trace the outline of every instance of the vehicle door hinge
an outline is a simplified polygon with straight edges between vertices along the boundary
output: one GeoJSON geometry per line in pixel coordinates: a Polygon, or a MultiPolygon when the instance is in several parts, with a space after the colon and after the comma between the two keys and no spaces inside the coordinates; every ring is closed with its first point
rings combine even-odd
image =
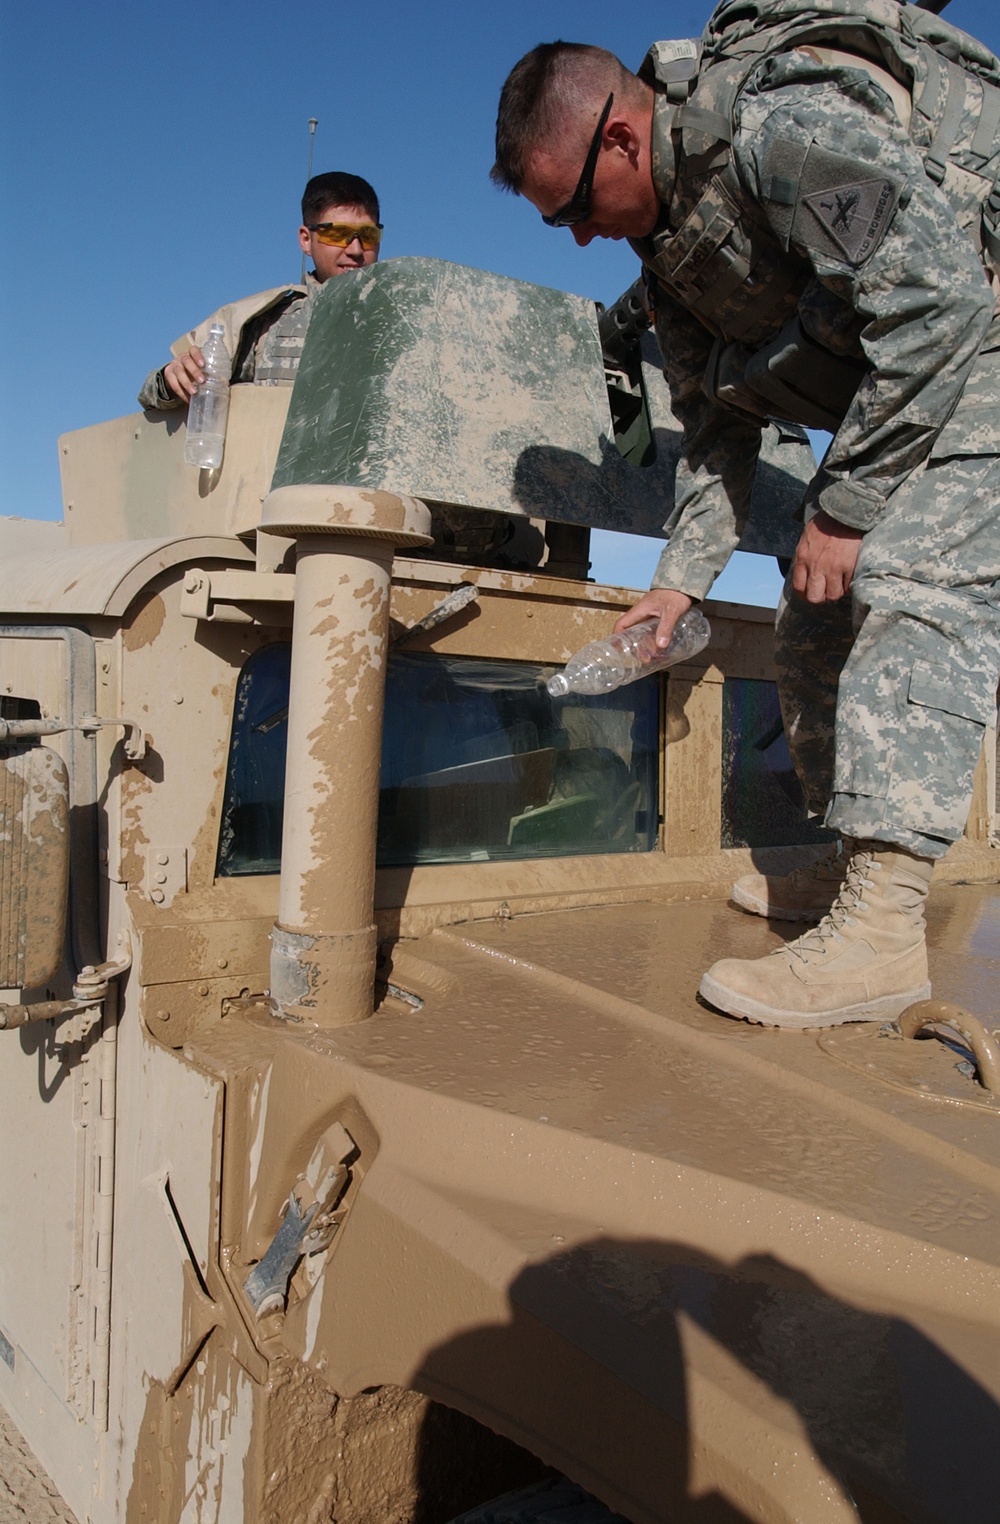
{"type": "Polygon", "coordinates": [[[160,906],[169,905],[176,895],[186,893],[188,888],[188,850],[183,847],[149,846],[146,855],[146,891],[150,900],[160,906]]]}

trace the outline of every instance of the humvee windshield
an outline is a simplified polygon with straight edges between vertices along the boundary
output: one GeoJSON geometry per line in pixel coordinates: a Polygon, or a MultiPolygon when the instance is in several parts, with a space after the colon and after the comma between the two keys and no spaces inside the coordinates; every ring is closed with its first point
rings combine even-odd
{"type": "MultiPolygon", "coordinates": [[[[597,698],[551,698],[544,686],[552,665],[401,653],[389,657],[383,737],[377,862],[384,866],[653,850],[658,826],[657,758],[659,684],[643,682],[597,698]]],[[[218,863],[221,876],[279,872],[291,646],[279,643],[259,650],[245,664],[237,690],[218,863]]]]}
{"type": "MultiPolygon", "coordinates": [[[[657,744],[660,683],[643,681],[599,697],[552,697],[544,690],[552,665],[398,652],[389,656],[382,753],[377,863],[382,867],[485,860],[653,851],[659,823],[657,744]]],[[[217,871],[223,876],[278,873],[280,860],[291,645],[278,643],[263,648],[248,659],[238,683],[217,871]]],[[[723,687],[721,847],[770,846],[829,839],[829,833],[809,821],[785,741],[775,685],[772,681],[726,678],[723,687]]]]}

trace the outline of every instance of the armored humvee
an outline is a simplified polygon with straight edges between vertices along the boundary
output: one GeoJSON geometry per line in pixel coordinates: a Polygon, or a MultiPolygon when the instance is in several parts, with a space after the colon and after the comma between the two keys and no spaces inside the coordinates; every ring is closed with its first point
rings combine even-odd
{"type": "MultiPolygon", "coordinates": [[[[294,389],[234,387],[224,466],[204,473],[183,465],[184,419],[148,413],[63,437],[64,522],[3,521],[0,648],[2,870],[0,1397],[82,1524],[442,1524],[446,1520],[659,1524],[986,1524],[1000,1517],[1000,1085],[995,737],[988,736],[966,836],[940,865],[931,898],[932,971],[939,1003],[900,1021],[802,1034],[751,1028],[700,1007],[694,991],[709,960],[776,946],[776,930],[726,904],[730,880],[754,864],[787,869],[822,847],[797,793],[777,712],[768,614],[711,602],[712,643],[697,661],[599,698],[550,698],[543,679],[635,599],[587,580],[590,527],[670,532],[677,439],[650,334],[631,344],[587,301],[431,260],[399,258],[327,284],[318,301],[294,389]]],[[[796,537],[791,510],[814,463],[800,430],[769,428],[744,547],[787,555],[796,537]]]]}

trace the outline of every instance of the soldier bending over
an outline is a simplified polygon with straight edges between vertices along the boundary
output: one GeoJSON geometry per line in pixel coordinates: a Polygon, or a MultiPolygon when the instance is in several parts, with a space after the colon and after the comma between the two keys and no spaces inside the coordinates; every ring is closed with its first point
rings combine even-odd
{"type": "Polygon", "coordinates": [[[785,729],[808,804],[845,838],[840,860],[784,881],[748,876],[734,891],[746,907],[819,924],[764,959],[718,961],[702,980],[701,994],[722,1012],[768,1024],[805,1028],[894,1015],[929,992],[923,909],[934,862],[963,831],[984,729],[994,718],[1000,657],[1000,323],[994,319],[1000,201],[1000,63],[980,44],[927,13],[886,0],[722,0],[699,42],[655,44],[636,76],[605,50],[560,42],[538,46],[514,67],[500,97],[494,182],[528,198],[551,226],[568,227],[577,243],[627,238],[655,279],[657,333],[684,442],[677,477],[678,520],[648,592],[620,622],[620,628],[657,614],[662,645],[680,614],[705,595],[735,547],[748,505],[764,417],[829,427],[835,438],[805,497],[803,530],[777,615],[776,652],[785,729]]]}

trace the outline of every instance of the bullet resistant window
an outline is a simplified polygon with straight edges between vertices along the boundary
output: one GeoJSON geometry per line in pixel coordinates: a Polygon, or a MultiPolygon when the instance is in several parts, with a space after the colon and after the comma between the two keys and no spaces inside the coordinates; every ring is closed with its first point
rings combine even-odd
{"type": "Polygon", "coordinates": [[[569,695],[555,700],[544,689],[555,668],[532,663],[402,654],[390,659],[387,685],[379,828],[380,865],[646,851],[655,847],[658,684],[651,680],[596,698],[569,695]]]}
{"type": "MultiPolygon", "coordinates": [[[[551,699],[544,684],[555,668],[538,664],[402,653],[390,656],[387,673],[377,857],[380,866],[648,851],[656,845],[658,682],[647,681],[598,697],[551,699]]],[[[220,839],[218,871],[223,876],[279,872],[291,647],[276,643],[250,657],[238,684],[220,839]]]]}

